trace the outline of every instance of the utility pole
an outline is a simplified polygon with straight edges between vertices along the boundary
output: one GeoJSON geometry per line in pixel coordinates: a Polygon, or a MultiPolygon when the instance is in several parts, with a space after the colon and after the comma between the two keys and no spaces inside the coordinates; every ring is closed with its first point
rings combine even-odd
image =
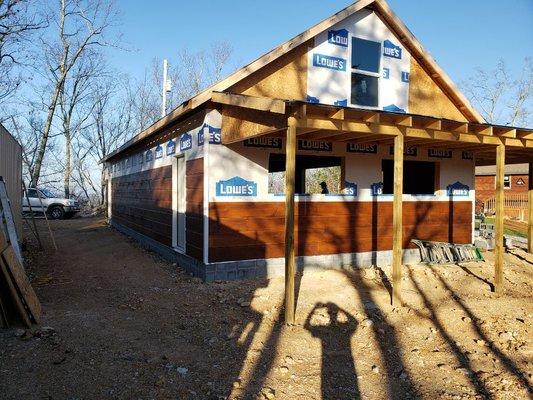
{"type": "Polygon", "coordinates": [[[163,71],[162,104],[162,112],[160,116],[165,117],[166,113],[167,93],[171,91],[172,82],[171,81],[168,77],[168,60],[164,58],[163,63],[163,71]]]}

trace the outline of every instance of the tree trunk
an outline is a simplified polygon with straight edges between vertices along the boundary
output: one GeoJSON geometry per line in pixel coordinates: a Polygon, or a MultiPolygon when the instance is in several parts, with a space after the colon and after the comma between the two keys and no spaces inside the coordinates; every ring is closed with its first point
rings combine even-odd
{"type": "Polygon", "coordinates": [[[68,127],[69,123],[65,121],[64,126],[65,132],[64,130],[65,142],[65,157],[64,180],[64,188],[65,198],[70,198],[70,180],[72,171],[71,160],[71,137],[69,125],[68,127]]]}

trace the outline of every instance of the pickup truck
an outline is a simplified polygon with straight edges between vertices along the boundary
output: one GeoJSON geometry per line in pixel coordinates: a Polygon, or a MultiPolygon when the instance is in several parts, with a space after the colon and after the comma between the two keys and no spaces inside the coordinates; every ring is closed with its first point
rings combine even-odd
{"type": "Polygon", "coordinates": [[[29,188],[27,192],[28,196],[28,200],[24,195],[22,204],[23,208],[23,213],[28,213],[32,211],[35,213],[45,213],[52,219],[66,219],[70,218],[80,211],[80,207],[78,202],[74,200],[63,198],[46,189],[29,188]]]}

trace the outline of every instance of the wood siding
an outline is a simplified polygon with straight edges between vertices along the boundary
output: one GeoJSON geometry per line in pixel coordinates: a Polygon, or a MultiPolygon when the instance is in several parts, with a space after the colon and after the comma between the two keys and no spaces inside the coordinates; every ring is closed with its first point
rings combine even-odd
{"type": "Polygon", "coordinates": [[[172,166],[162,167],[112,179],[112,219],[119,223],[168,246],[172,246],[172,166]]]}
{"type": "Polygon", "coordinates": [[[203,261],[204,235],[203,217],[204,217],[203,205],[204,199],[204,158],[187,161],[186,168],[186,254],[200,261],[203,261]]]}
{"type": "MultiPolygon", "coordinates": [[[[300,202],[295,205],[296,255],[319,255],[390,250],[392,249],[392,202],[300,202]]],[[[209,204],[209,262],[284,257],[284,203],[276,202],[234,202],[220,203],[209,204]]],[[[412,238],[463,243],[471,243],[472,217],[472,202],[403,202],[403,248],[414,247],[409,243],[412,238]]]]}

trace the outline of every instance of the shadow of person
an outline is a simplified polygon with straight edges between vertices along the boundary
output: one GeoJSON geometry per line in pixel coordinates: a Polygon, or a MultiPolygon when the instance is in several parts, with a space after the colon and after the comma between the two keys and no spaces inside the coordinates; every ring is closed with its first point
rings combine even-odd
{"type": "Polygon", "coordinates": [[[352,354],[350,340],[357,328],[357,321],[353,316],[333,303],[317,303],[306,319],[304,328],[310,332],[312,336],[320,339],[322,348],[321,381],[322,399],[359,399],[360,395],[355,366],[352,354]]]}

